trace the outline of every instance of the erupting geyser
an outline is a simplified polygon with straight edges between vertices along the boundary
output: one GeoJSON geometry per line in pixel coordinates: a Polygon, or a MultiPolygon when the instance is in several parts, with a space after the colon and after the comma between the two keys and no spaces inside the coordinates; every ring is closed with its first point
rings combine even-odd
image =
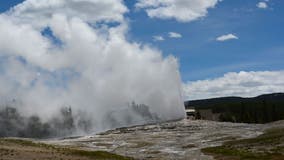
{"type": "Polygon", "coordinates": [[[1,107],[0,116],[0,128],[8,124],[12,126],[17,120],[24,119],[20,134],[26,135],[24,126],[35,127],[34,121],[38,125],[46,123],[49,128],[62,128],[62,124],[67,128],[66,132],[78,133],[88,131],[93,132],[123,126],[184,118],[184,108],[181,93],[181,84],[178,69],[178,62],[173,56],[163,58],[161,52],[146,45],[132,42],[127,39],[128,22],[123,15],[128,11],[122,0],[27,0],[0,15],[0,82],[1,86],[0,95],[1,107]],[[15,122],[6,122],[7,118],[12,120],[14,115],[15,122]],[[19,112],[20,119],[15,118],[19,112]]]}

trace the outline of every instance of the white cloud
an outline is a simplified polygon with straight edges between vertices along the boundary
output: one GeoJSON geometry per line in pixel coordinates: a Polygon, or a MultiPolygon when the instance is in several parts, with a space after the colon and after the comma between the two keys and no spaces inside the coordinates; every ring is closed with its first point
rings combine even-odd
{"type": "Polygon", "coordinates": [[[146,11],[148,16],[152,18],[169,19],[174,19],[180,22],[188,22],[193,21],[206,16],[209,8],[214,8],[215,6],[219,1],[217,0],[138,0],[137,4],[136,2],[136,7],[141,9],[145,9],[146,11]]]}
{"type": "Polygon", "coordinates": [[[168,35],[170,38],[182,38],[182,35],[179,33],[173,32],[169,32],[168,35]]]}
{"type": "Polygon", "coordinates": [[[256,5],[258,8],[265,9],[268,7],[268,6],[266,2],[260,2],[256,5]]]}
{"type": "MultiPolygon", "coordinates": [[[[149,46],[128,41],[126,37],[128,29],[128,24],[123,15],[128,10],[121,0],[27,0],[12,9],[8,12],[0,14],[0,83],[1,87],[0,94],[0,104],[5,103],[11,99],[15,99],[21,102],[20,109],[29,115],[34,114],[47,118],[52,115],[64,105],[71,105],[75,112],[83,111],[90,114],[96,124],[95,131],[115,126],[105,121],[109,112],[125,109],[132,101],[150,106],[150,111],[157,114],[163,120],[182,118],[184,114],[184,108],[180,91],[181,83],[179,76],[177,60],[171,56],[163,57],[160,51],[149,46]],[[48,26],[54,36],[62,41],[62,45],[55,44],[41,33],[48,26]],[[115,26],[108,26],[109,20],[119,23],[115,26]]],[[[129,125],[126,121],[123,125],[129,125]]]]}
{"type": "Polygon", "coordinates": [[[216,38],[217,41],[225,41],[235,39],[239,39],[236,35],[232,34],[226,34],[228,35],[223,35],[216,38]]]}
{"type": "Polygon", "coordinates": [[[277,92],[284,92],[284,71],[267,71],[251,72],[247,72],[241,71],[243,72],[236,73],[234,72],[225,74],[223,77],[212,79],[189,82],[183,85],[184,94],[185,100],[192,99],[201,99],[218,97],[231,96],[251,97],[256,96],[263,94],[277,92]]]}
{"type": "Polygon", "coordinates": [[[153,40],[156,41],[164,41],[165,40],[163,36],[155,35],[157,36],[153,36],[153,40]]]}
{"type": "Polygon", "coordinates": [[[68,19],[76,17],[82,20],[90,22],[90,23],[100,21],[115,21],[122,22],[124,18],[124,14],[128,11],[127,7],[123,4],[123,0],[106,0],[102,1],[98,0],[40,0],[42,1],[36,0],[26,0],[11,9],[8,13],[13,14],[13,17],[15,17],[19,20],[29,23],[34,23],[41,26],[49,23],[51,17],[56,14],[59,15],[64,15],[68,19]]]}

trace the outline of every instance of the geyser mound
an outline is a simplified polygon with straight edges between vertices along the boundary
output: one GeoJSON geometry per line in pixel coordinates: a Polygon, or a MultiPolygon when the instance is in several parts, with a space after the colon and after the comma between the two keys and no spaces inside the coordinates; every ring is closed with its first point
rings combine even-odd
{"type": "Polygon", "coordinates": [[[0,80],[1,88],[0,95],[1,109],[5,110],[7,105],[11,106],[26,118],[33,117],[37,121],[34,115],[40,118],[41,123],[52,123],[54,117],[62,116],[61,106],[71,106],[74,117],[74,127],[77,133],[86,131],[76,121],[82,117],[91,125],[87,127],[89,131],[95,132],[116,127],[177,119],[182,119],[185,115],[181,92],[181,82],[179,74],[177,60],[171,56],[164,58],[160,51],[149,46],[133,42],[127,39],[128,24],[124,17],[124,13],[128,11],[122,0],[99,1],[95,0],[62,0],[58,1],[46,0],[27,0],[0,15],[0,80]]]}

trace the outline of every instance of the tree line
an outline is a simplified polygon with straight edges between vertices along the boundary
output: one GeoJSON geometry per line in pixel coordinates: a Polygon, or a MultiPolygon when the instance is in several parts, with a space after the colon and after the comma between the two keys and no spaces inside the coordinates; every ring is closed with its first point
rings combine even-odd
{"type": "Polygon", "coordinates": [[[252,123],[266,123],[270,122],[284,119],[284,93],[275,93],[277,94],[272,94],[257,96],[259,97],[250,98],[228,97],[211,99],[185,102],[186,108],[195,108],[197,111],[198,116],[198,111],[206,109],[210,109],[214,113],[219,115],[219,120],[229,122],[252,123]]]}

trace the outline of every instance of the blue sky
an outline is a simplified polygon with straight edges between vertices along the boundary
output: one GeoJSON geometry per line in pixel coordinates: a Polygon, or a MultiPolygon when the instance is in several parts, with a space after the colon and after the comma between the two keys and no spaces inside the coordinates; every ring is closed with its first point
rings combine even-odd
{"type": "MultiPolygon", "coordinates": [[[[208,15],[204,18],[187,23],[180,23],[174,20],[162,20],[148,18],[144,11],[136,12],[132,9],[129,15],[131,23],[131,29],[130,36],[137,41],[141,41],[145,43],[150,43],[159,48],[166,54],[169,53],[173,54],[180,59],[180,67],[183,81],[191,81],[218,77],[228,72],[251,71],[276,70],[282,70],[284,67],[283,63],[284,55],[284,32],[283,28],[284,24],[284,1],[272,0],[268,2],[268,8],[264,9],[257,8],[256,4],[261,1],[255,0],[241,0],[235,1],[229,0],[225,0],[217,5],[214,9],[209,9],[208,15]],[[237,35],[240,39],[222,42],[215,41],[216,37],[231,33],[237,35]],[[169,31],[177,32],[184,36],[180,39],[170,39],[166,37],[169,31]],[[153,42],[152,35],[161,35],[167,38],[165,41],[159,41],[153,42]]],[[[133,4],[129,3],[129,8],[133,8],[133,4]]]]}
{"type": "MultiPolygon", "coordinates": [[[[208,79],[218,77],[228,72],[276,70],[284,70],[283,62],[284,56],[284,32],[283,28],[284,24],[284,1],[276,0],[271,0],[267,3],[269,8],[263,9],[257,8],[256,4],[262,1],[256,0],[241,0],[235,1],[229,0],[225,0],[219,3],[213,8],[209,9],[206,17],[190,22],[179,22],[173,19],[169,20],[165,20],[154,18],[149,18],[145,11],[135,9],[135,5],[136,1],[130,0],[126,0],[125,2],[130,12],[126,14],[130,24],[129,40],[145,43],[153,46],[163,51],[164,55],[172,54],[178,58],[180,62],[180,68],[183,81],[193,81],[203,79],[208,79]],[[217,37],[223,35],[232,33],[240,39],[221,42],[216,41],[217,37]],[[176,39],[168,38],[168,32],[176,32],[181,34],[182,38],[176,39]],[[154,41],[152,37],[158,35],[165,37],[165,41],[154,41]]],[[[22,2],[22,0],[11,0],[7,1],[2,1],[0,7],[1,12],[5,11],[16,4],[22,2]]]]}
{"type": "Polygon", "coordinates": [[[13,0],[5,1],[7,0],[2,0],[1,3],[0,8],[0,12],[3,12],[7,10],[11,7],[15,6],[15,5],[20,3],[24,1],[22,0],[13,0]]]}

